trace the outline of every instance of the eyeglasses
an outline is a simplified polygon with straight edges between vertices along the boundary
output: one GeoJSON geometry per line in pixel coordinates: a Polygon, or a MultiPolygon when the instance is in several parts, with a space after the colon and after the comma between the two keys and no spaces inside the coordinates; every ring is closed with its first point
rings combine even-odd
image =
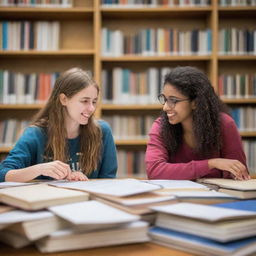
{"type": "Polygon", "coordinates": [[[159,96],[158,94],[158,99],[160,103],[160,104],[164,105],[167,102],[168,107],[173,108],[175,107],[178,102],[187,101],[190,99],[185,99],[169,98],[167,99],[164,94],[160,94],[159,96]]]}

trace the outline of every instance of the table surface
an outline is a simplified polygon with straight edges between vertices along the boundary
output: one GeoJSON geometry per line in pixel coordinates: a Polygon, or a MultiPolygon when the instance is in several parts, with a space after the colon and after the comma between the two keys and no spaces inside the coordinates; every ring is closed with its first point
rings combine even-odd
{"type": "MultiPolygon", "coordinates": [[[[140,244],[135,244],[115,246],[98,248],[73,251],[60,252],[56,253],[45,254],[43,255],[56,256],[129,256],[171,256],[192,256],[192,254],[157,245],[152,243],[144,243],[140,244]]],[[[35,247],[31,245],[20,249],[15,249],[0,243],[0,255],[3,256],[43,256],[35,247]]]]}

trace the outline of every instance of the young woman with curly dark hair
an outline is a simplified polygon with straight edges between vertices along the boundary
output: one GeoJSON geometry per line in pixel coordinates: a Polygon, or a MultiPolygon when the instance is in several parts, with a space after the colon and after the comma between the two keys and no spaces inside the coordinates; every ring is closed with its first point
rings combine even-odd
{"type": "Polygon", "coordinates": [[[183,179],[194,180],[198,178],[208,177],[213,177],[232,178],[242,180],[250,179],[246,165],[246,160],[241,141],[240,135],[232,118],[228,115],[224,105],[214,91],[209,80],[205,74],[196,68],[187,66],[188,67],[177,67],[171,70],[165,77],[164,85],[162,93],[158,98],[163,107],[162,115],[155,121],[149,134],[150,138],[146,152],[146,164],[147,174],[149,179],[183,179]]]}

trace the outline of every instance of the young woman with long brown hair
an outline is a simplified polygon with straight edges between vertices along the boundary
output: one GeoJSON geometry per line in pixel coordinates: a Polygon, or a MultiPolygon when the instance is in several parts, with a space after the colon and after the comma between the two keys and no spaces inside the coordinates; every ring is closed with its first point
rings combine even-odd
{"type": "Polygon", "coordinates": [[[116,150],[110,127],[105,121],[96,121],[93,116],[95,111],[99,93],[99,88],[96,83],[92,80],[88,73],[78,68],[72,68],[61,75],[56,81],[52,92],[49,99],[46,104],[35,117],[31,126],[27,128],[7,157],[0,165],[0,181],[14,181],[23,182],[42,177],[50,177],[54,179],[85,180],[89,178],[115,178],[117,167],[116,150]]]}

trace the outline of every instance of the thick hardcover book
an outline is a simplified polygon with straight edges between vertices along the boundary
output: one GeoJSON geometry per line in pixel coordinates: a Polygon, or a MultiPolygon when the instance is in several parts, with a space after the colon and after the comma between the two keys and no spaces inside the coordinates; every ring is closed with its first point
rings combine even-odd
{"type": "Polygon", "coordinates": [[[176,231],[170,229],[154,227],[149,230],[149,235],[155,243],[169,247],[174,248],[194,254],[200,255],[215,256],[240,256],[249,255],[256,252],[256,236],[235,241],[224,243],[219,242],[198,236],[176,231]]]}
{"type": "Polygon", "coordinates": [[[89,197],[88,193],[84,192],[77,191],[59,188],[53,187],[46,184],[40,184],[36,185],[18,187],[6,188],[0,190],[0,198],[1,202],[5,203],[12,206],[27,210],[37,210],[45,208],[50,206],[64,204],[74,202],[83,201],[87,201],[89,197]]]}
{"type": "Polygon", "coordinates": [[[212,185],[217,187],[219,192],[221,192],[229,194],[238,197],[242,199],[256,198],[256,179],[246,180],[241,180],[243,181],[229,179],[217,178],[214,178],[210,179],[200,179],[197,181],[206,185],[212,186],[212,185]]]}
{"type": "Polygon", "coordinates": [[[177,204],[151,207],[152,209],[158,212],[155,225],[159,227],[172,229],[181,232],[185,232],[189,234],[197,235],[221,242],[225,242],[252,236],[256,236],[256,231],[255,227],[256,223],[256,212],[219,207],[211,205],[204,205],[188,203],[179,203],[177,204]]]}
{"type": "Polygon", "coordinates": [[[117,245],[135,243],[140,243],[149,241],[149,238],[147,234],[148,225],[146,222],[136,221],[119,227],[105,230],[100,230],[88,232],[78,232],[70,229],[59,231],[53,233],[49,236],[45,238],[41,239],[36,242],[36,245],[41,252],[51,252],[66,251],[82,249],[90,248],[103,247],[117,245]]]}

